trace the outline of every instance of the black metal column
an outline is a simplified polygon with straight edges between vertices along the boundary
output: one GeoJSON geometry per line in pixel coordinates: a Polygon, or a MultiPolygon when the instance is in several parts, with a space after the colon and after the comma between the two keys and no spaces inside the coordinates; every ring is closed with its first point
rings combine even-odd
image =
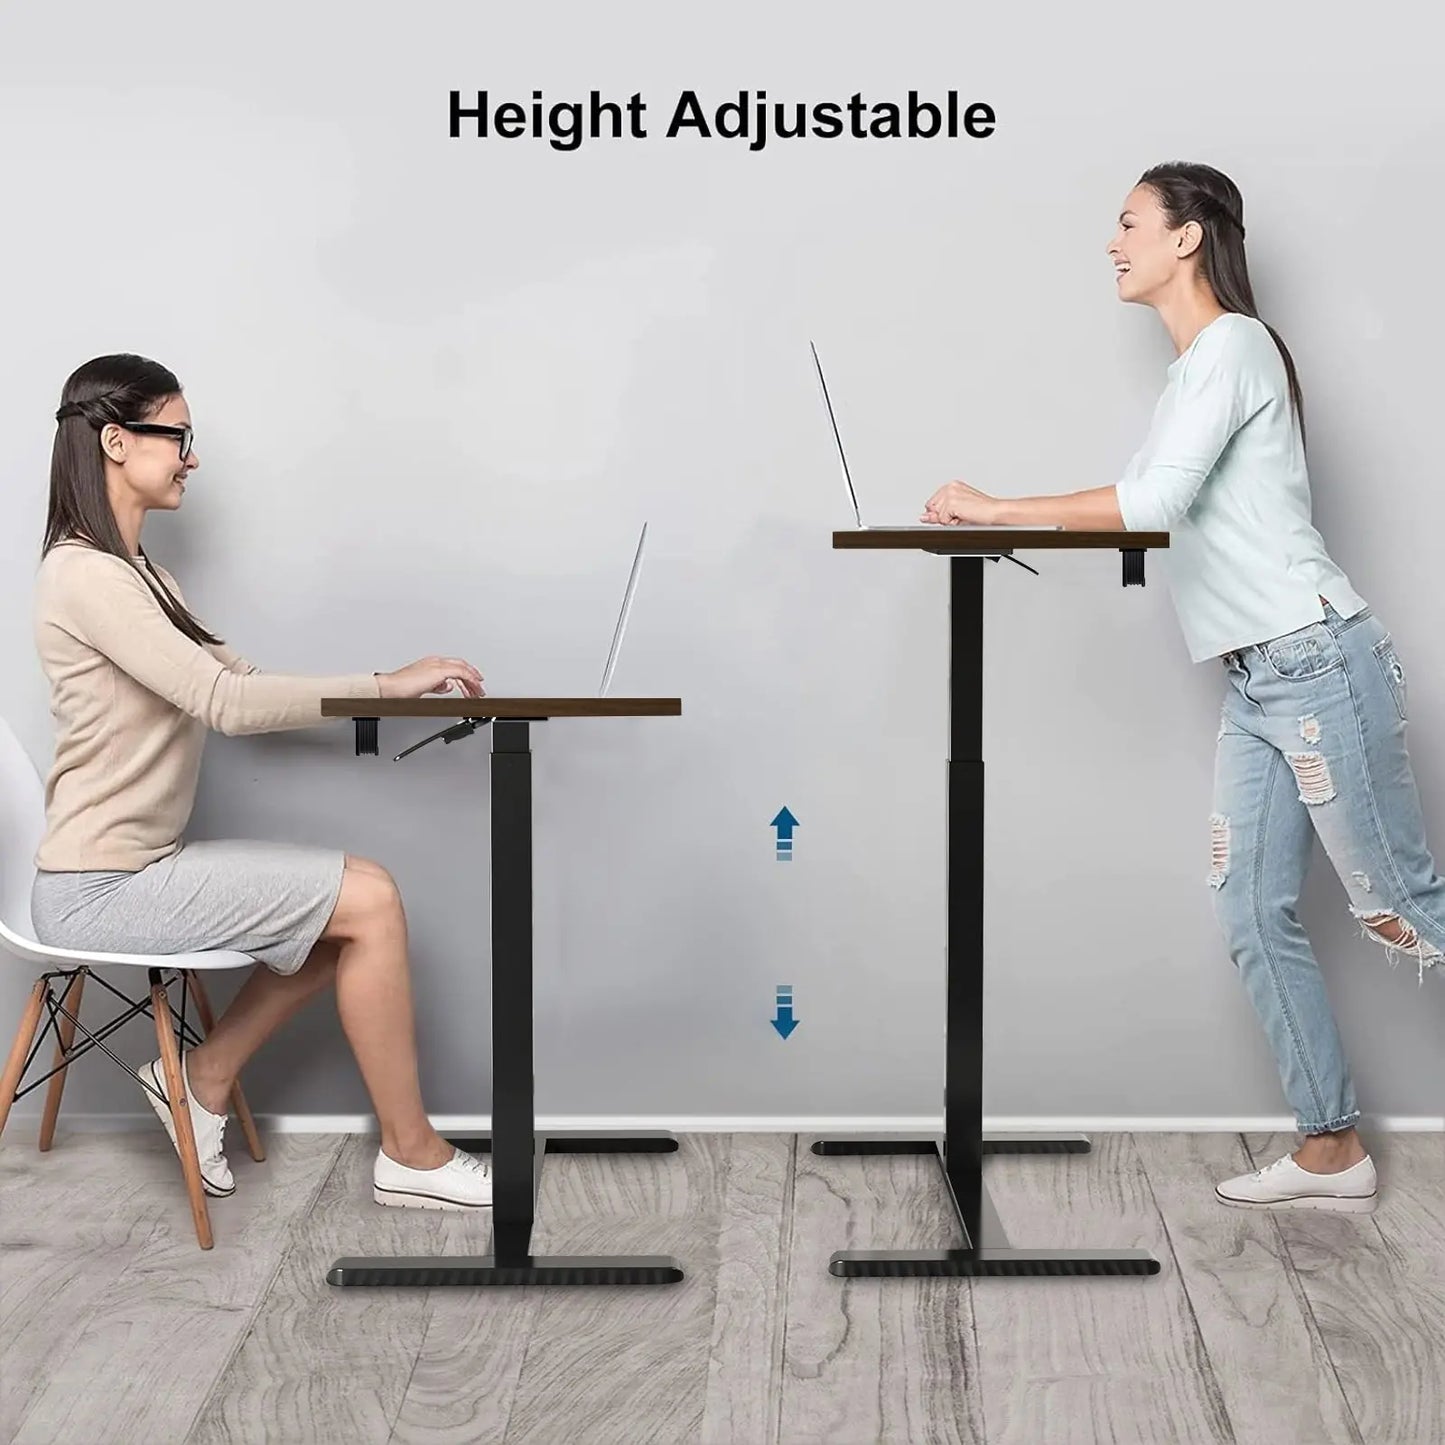
{"type": "Polygon", "coordinates": [[[496,719],[492,730],[491,785],[492,1039],[492,1135],[448,1139],[468,1152],[492,1152],[494,1254],[490,1255],[340,1259],[326,1276],[333,1285],[603,1285],[676,1283],[684,1277],[680,1264],[671,1256],[532,1256],[531,1238],[546,1152],[675,1152],[676,1137],[660,1132],[621,1137],[577,1131],[548,1137],[535,1133],[532,824],[531,757],[528,720],[496,719]]]}
{"type": "Polygon", "coordinates": [[[1159,1263],[1145,1250],[1047,1250],[1011,1248],[988,1193],[982,1167],[985,1153],[1088,1152],[1087,1136],[984,1135],[982,1130],[985,834],[983,753],[983,557],[954,556],[950,560],[950,671],[947,851],[946,1008],[944,1135],[882,1140],[819,1140],[811,1147],[819,1155],[928,1153],[937,1155],[962,1240],[961,1248],[834,1252],[829,1272],[841,1276],[1149,1275],[1159,1273],[1159,1263]]]}
{"type": "Polygon", "coordinates": [[[497,1264],[517,1265],[529,1262],[541,1152],[535,1145],[535,1075],[534,1070],[532,764],[528,722],[498,719],[494,721],[491,767],[492,1056],[493,1068],[491,1153],[493,1174],[494,1247],[497,1264]]]}
{"type": "MultiPolygon", "coordinates": [[[[984,764],[982,758],[983,660],[983,561],[977,558],[953,558],[950,563],[950,673],[947,853],[946,1020],[982,1020],[984,960],[984,764]]],[[[982,1163],[983,1070],[981,1026],[948,1028],[945,1044],[944,1167],[958,1207],[965,1240],[979,1240],[982,1163]]]]}

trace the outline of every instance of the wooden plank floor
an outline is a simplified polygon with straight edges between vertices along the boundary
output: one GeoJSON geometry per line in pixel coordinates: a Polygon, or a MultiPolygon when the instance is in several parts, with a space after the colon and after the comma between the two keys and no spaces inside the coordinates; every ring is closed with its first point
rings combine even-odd
{"type": "Polygon", "coordinates": [[[339,1254],[487,1252],[487,1218],[378,1208],[369,1199],[374,1140],[333,1136],[273,1136],[263,1165],[231,1148],[237,1195],[212,1203],[216,1249],[197,1251],[174,1154],[161,1132],[61,1135],[51,1155],[37,1154],[30,1120],[14,1120],[0,1151],[0,1441],[199,1445],[537,1442],[541,1444],[930,1445],[934,1442],[1079,1442],[1438,1445],[1445,1441],[1445,1136],[1406,1133],[1372,1137],[1383,1197],[1374,1216],[1233,1211],[1212,1202],[1214,1180],[1264,1164],[1292,1146],[1288,1136],[1096,1134],[1091,1154],[990,1157],[990,1190],[1012,1242],[1031,1246],[1147,1247],[1164,1266],[1153,1279],[837,1280],[826,1269],[834,1249],[952,1245],[941,1180],[927,1156],[815,1157],[806,1137],[686,1135],[676,1156],[551,1156],[545,1170],[536,1253],[672,1253],[685,1265],[682,1284],[644,1289],[335,1290],[324,1270],[339,1254]]]}

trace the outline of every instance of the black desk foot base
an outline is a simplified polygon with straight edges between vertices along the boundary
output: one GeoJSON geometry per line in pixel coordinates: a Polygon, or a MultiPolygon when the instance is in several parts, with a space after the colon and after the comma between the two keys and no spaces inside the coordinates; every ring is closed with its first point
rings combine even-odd
{"type": "Polygon", "coordinates": [[[1146,1250],[1103,1250],[955,1249],[951,1250],[845,1251],[833,1253],[829,1265],[830,1274],[845,1278],[874,1277],[1109,1276],[1158,1274],[1160,1265],[1146,1250]]]}
{"type": "MultiPolygon", "coordinates": [[[[980,1179],[977,1247],[927,1250],[837,1251],[830,1257],[829,1272],[840,1277],[1148,1276],[1160,1273],[1160,1264],[1147,1250],[1043,1249],[1011,1247],[985,1184],[980,1179]]],[[[960,1234],[966,1242],[970,1237],[953,1183],[948,1174],[943,1141],[939,1136],[909,1136],[891,1140],[819,1140],[811,1148],[819,1155],[933,1154],[937,1157],[960,1234]]],[[[985,1134],[982,1139],[983,1153],[1081,1153],[1090,1151],[1090,1141],[1083,1135],[985,1134]]]]}
{"type": "MultiPolygon", "coordinates": [[[[938,1152],[939,1136],[935,1134],[900,1134],[897,1138],[886,1140],[849,1139],[816,1141],[812,1146],[813,1153],[829,1156],[902,1154],[933,1154],[938,1152]]],[[[1091,1146],[1088,1136],[1081,1134],[1064,1134],[1048,1136],[1013,1133],[983,1134],[982,1142],[984,1154],[1051,1153],[1089,1153],[1091,1146]]]]}
{"type": "MultiPolygon", "coordinates": [[[[419,1286],[653,1285],[679,1283],[684,1277],[681,1265],[671,1256],[533,1256],[525,1252],[531,1236],[532,1213],[523,1220],[493,1230],[505,1253],[500,1262],[496,1256],[350,1257],[337,1260],[327,1272],[327,1283],[337,1286],[419,1286]]],[[[627,1137],[581,1130],[533,1135],[533,1199],[546,1155],[565,1153],[668,1153],[678,1151],[677,1137],[664,1131],[640,1131],[627,1137]]],[[[492,1136],[446,1136],[448,1143],[469,1153],[490,1153],[492,1136]]]]}
{"type": "Polygon", "coordinates": [[[610,1257],[606,1256],[527,1256],[523,1261],[498,1263],[495,1256],[416,1257],[338,1259],[327,1273],[328,1284],[345,1287],[372,1286],[436,1286],[621,1285],[654,1285],[680,1282],[685,1275],[677,1260],[669,1256],[610,1257]]]}
{"type": "MultiPolygon", "coordinates": [[[[621,1136],[583,1131],[539,1133],[536,1137],[543,1141],[546,1154],[575,1153],[668,1153],[678,1151],[678,1142],[675,1135],[662,1131],[639,1131],[631,1135],[621,1136]]],[[[490,1153],[492,1145],[491,1136],[461,1136],[445,1135],[447,1142],[467,1153],[490,1153]]]]}

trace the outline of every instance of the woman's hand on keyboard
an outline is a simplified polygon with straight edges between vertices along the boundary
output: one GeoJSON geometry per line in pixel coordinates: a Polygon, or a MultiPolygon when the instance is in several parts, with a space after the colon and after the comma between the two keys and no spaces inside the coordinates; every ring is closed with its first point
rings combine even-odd
{"type": "Polygon", "coordinates": [[[380,687],[380,696],[384,698],[419,698],[431,693],[450,691],[454,682],[464,696],[480,697],[485,695],[482,673],[463,658],[432,655],[418,660],[396,671],[377,674],[380,687]]]}

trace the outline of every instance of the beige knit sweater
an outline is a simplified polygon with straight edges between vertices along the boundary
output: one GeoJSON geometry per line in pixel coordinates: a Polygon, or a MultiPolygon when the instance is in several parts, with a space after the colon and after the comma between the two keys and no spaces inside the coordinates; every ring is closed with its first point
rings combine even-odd
{"type": "MultiPolygon", "coordinates": [[[[380,697],[376,674],[315,675],[264,674],[227,646],[198,645],[174,626],[137,569],[121,558],[77,541],[56,543],[37,568],[33,623],[39,658],[50,684],[50,705],[55,725],[55,757],[45,785],[46,830],[33,862],[39,870],[137,870],[178,850],[193,807],[202,753],[208,728],[231,736],[319,725],[321,697],[380,697]]],[[[185,600],[169,571],[152,565],[181,605],[185,600]]]]}

